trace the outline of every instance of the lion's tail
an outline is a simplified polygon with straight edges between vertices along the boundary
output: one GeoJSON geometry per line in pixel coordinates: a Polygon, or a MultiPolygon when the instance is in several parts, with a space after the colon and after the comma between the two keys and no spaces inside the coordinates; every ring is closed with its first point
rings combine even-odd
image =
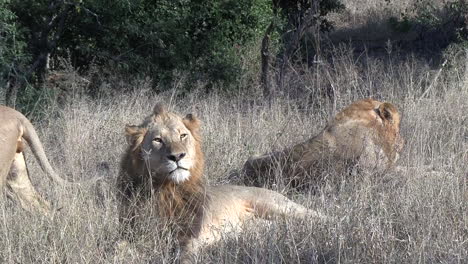
{"type": "Polygon", "coordinates": [[[24,129],[22,137],[27,141],[33,153],[37,159],[43,171],[48,175],[50,179],[61,185],[65,185],[69,182],[60,177],[53,169],[47,157],[42,144],[33,126],[27,118],[23,118],[21,123],[22,123],[24,129]]]}

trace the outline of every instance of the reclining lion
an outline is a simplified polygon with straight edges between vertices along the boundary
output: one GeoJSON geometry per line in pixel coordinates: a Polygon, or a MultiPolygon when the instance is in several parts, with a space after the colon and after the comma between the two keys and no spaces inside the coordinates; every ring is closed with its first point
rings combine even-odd
{"type": "Polygon", "coordinates": [[[47,158],[42,145],[34,128],[28,119],[23,115],[15,110],[5,106],[0,106],[0,189],[7,185],[9,192],[7,192],[9,197],[16,196],[20,202],[21,206],[28,211],[34,209],[46,214],[50,211],[50,205],[36,191],[31,183],[28,173],[23,152],[25,146],[24,141],[26,141],[32,150],[38,161],[40,166],[52,180],[61,185],[63,185],[66,181],[57,175],[54,171],[47,158]]]}
{"type": "Polygon", "coordinates": [[[398,158],[403,146],[404,142],[400,134],[400,114],[395,106],[387,102],[383,103],[372,99],[364,99],[353,103],[337,114],[322,132],[308,140],[283,150],[249,158],[244,165],[242,172],[245,183],[260,186],[276,183],[280,180],[292,187],[310,187],[322,181],[324,177],[332,175],[345,175],[356,169],[366,173],[379,173],[393,167],[398,158]]]}
{"type": "Polygon", "coordinates": [[[247,219],[256,218],[269,218],[275,216],[284,216],[304,218],[311,218],[322,217],[320,213],[307,209],[276,192],[260,188],[228,185],[216,186],[206,186],[203,181],[204,157],[201,147],[201,139],[199,133],[200,121],[190,114],[183,118],[174,113],[166,111],[162,105],[158,104],[151,115],[139,126],[133,126],[127,125],[126,130],[129,147],[125,152],[121,162],[121,168],[117,184],[119,200],[119,220],[123,234],[128,235],[136,222],[136,218],[141,217],[140,205],[150,201],[151,205],[157,212],[159,222],[163,222],[175,230],[177,234],[183,261],[189,261],[197,252],[200,247],[209,245],[219,240],[222,234],[227,231],[237,231],[247,219]]]}

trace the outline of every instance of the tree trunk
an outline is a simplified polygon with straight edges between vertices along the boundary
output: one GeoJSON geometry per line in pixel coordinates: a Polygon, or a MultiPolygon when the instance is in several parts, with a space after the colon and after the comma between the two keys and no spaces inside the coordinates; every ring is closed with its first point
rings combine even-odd
{"type": "Polygon", "coordinates": [[[309,8],[298,11],[299,13],[295,15],[295,18],[291,18],[289,22],[289,26],[291,27],[291,31],[287,32],[283,37],[284,50],[281,56],[279,68],[278,86],[282,91],[284,84],[284,80],[286,73],[286,69],[290,62],[292,58],[294,53],[298,50],[301,41],[308,28],[314,25],[320,27],[316,20],[320,12],[320,1],[312,1],[311,5],[309,8]]]}
{"type": "Polygon", "coordinates": [[[18,82],[15,80],[13,81],[8,81],[6,88],[5,103],[8,106],[14,109],[16,105],[16,100],[18,92],[19,86],[18,82]]]}
{"type": "Polygon", "coordinates": [[[261,51],[261,84],[263,88],[263,96],[266,98],[270,98],[274,92],[270,83],[269,70],[270,72],[270,53],[269,49],[270,43],[270,38],[271,30],[272,32],[274,26],[274,22],[272,21],[268,27],[262,40],[261,51]]]}

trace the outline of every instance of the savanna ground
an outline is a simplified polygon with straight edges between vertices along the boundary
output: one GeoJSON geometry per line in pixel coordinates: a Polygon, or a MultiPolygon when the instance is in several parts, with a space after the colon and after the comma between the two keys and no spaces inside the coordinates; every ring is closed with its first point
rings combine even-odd
{"type": "Polygon", "coordinates": [[[365,97],[396,103],[403,115],[402,130],[406,143],[399,165],[408,168],[405,172],[391,173],[378,177],[359,177],[344,180],[339,186],[324,185],[316,194],[299,193],[277,186],[278,190],[299,203],[329,215],[333,219],[326,223],[279,219],[269,224],[255,223],[239,236],[227,238],[200,254],[200,263],[468,263],[468,52],[443,57],[436,52],[420,56],[422,52],[404,50],[388,41],[387,31],[378,22],[390,12],[397,13],[406,3],[395,1],[384,9],[375,1],[349,1],[347,14],[337,15],[338,29],[330,38],[340,34],[367,34],[372,37],[379,33],[386,47],[375,52],[357,47],[355,43],[338,43],[321,62],[309,65],[295,65],[287,76],[287,88],[269,103],[259,95],[257,84],[245,82],[245,90],[235,94],[193,92],[181,97],[177,85],[172,90],[162,94],[152,94],[149,79],[134,83],[131,92],[103,96],[93,100],[76,92],[64,106],[51,106],[44,110],[42,121],[35,123],[48,154],[58,173],[71,180],[83,180],[99,177],[106,179],[96,186],[62,189],[52,186],[29,153],[29,168],[33,182],[40,192],[58,208],[51,219],[26,212],[10,201],[2,202],[0,217],[0,263],[172,263],[171,234],[148,221],[143,233],[128,250],[117,251],[115,245],[118,240],[118,216],[114,185],[118,171],[120,157],[126,145],[124,134],[124,124],[137,124],[149,113],[156,102],[162,101],[181,114],[193,112],[203,121],[202,130],[206,160],[206,175],[209,185],[239,181],[229,176],[231,171],[239,169],[250,155],[275,150],[306,139],[319,132],[334,114],[352,101],[365,97]]]}

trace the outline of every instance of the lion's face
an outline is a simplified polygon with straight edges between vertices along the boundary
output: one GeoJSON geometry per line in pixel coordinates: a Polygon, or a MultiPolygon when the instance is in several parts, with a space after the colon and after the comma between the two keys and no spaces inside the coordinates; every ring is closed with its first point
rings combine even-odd
{"type": "Polygon", "coordinates": [[[383,103],[379,105],[379,107],[374,109],[381,119],[383,126],[380,132],[382,139],[381,145],[386,153],[390,163],[395,163],[399,159],[399,155],[403,149],[405,143],[403,138],[400,133],[400,128],[401,116],[399,112],[395,106],[389,103],[383,103]],[[389,145],[386,150],[385,144],[389,145]]]}
{"type": "Polygon", "coordinates": [[[191,171],[196,161],[196,140],[193,129],[198,128],[198,120],[191,115],[182,118],[175,114],[164,112],[157,112],[155,109],[155,114],[148,119],[143,126],[126,126],[127,134],[131,137],[134,144],[138,144],[135,148],[140,154],[148,171],[150,171],[153,176],[158,177],[162,180],[168,179],[178,184],[190,179],[191,171]]]}

